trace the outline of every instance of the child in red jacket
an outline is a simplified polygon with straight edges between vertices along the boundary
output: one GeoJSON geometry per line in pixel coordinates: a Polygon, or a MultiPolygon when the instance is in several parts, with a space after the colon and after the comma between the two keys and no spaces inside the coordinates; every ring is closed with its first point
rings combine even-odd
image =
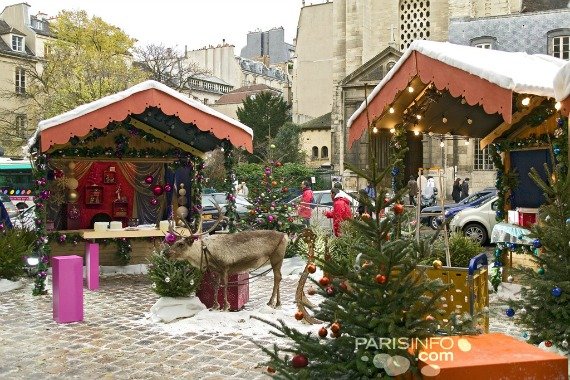
{"type": "Polygon", "coordinates": [[[350,201],[339,193],[339,189],[335,188],[331,189],[333,201],[333,209],[330,211],[325,211],[324,214],[327,218],[333,218],[333,231],[335,236],[340,236],[340,225],[342,221],[352,218],[352,212],[350,206],[350,201]]]}

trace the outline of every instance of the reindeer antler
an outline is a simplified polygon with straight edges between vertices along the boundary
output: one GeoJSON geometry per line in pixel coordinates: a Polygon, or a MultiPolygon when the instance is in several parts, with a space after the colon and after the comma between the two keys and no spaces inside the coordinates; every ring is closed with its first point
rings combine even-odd
{"type": "MultiPolygon", "coordinates": [[[[218,211],[218,218],[214,223],[207,231],[203,232],[195,233],[193,232],[191,227],[188,223],[184,218],[181,219],[185,226],[190,232],[190,237],[196,238],[201,236],[206,235],[215,230],[224,218],[224,216],[223,212],[221,208],[217,202],[213,202],[214,206],[218,211]]],[[[199,215],[199,224],[198,230],[200,231],[201,230],[202,212],[200,212],[199,215]]]]}

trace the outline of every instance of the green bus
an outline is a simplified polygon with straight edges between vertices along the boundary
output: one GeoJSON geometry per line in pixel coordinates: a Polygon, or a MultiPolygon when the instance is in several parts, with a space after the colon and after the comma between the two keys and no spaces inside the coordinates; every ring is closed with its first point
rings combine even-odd
{"type": "Polygon", "coordinates": [[[34,187],[33,183],[32,166],[29,160],[20,159],[22,160],[0,157],[0,192],[6,195],[8,195],[16,207],[22,210],[34,205],[33,189],[34,187]]]}

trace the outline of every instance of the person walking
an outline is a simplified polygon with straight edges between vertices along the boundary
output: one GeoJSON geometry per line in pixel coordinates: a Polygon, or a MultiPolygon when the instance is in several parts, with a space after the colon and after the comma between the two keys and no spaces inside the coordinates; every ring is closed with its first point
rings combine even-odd
{"type": "Polygon", "coordinates": [[[418,195],[419,189],[417,181],[416,181],[412,175],[410,175],[408,183],[409,195],[409,199],[410,205],[417,206],[416,197],[418,195]]]}
{"type": "Polygon", "coordinates": [[[333,220],[333,231],[335,236],[339,237],[341,233],[340,229],[342,221],[352,218],[352,212],[350,206],[350,201],[341,194],[338,188],[331,188],[331,195],[333,199],[333,207],[331,211],[323,211],[324,216],[333,220]]]}
{"type": "Polygon", "coordinates": [[[376,190],[372,183],[368,182],[367,186],[366,186],[365,190],[367,194],[371,199],[375,200],[376,196],[376,190]]]}
{"type": "Polygon", "coordinates": [[[453,184],[452,193],[452,198],[456,204],[457,203],[461,200],[461,186],[460,182],[461,180],[460,178],[456,178],[453,184]]]}
{"type": "Polygon", "coordinates": [[[312,191],[310,185],[309,181],[303,180],[301,184],[302,191],[300,201],[297,212],[298,212],[298,216],[302,218],[303,223],[307,229],[310,225],[310,221],[312,214],[312,203],[314,203],[314,196],[312,191]]]}
{"type": "Polygon", "coordinates": [[[469,178],[465,178],[461,185],[461,193],[460,198],[463,199],[467,198],[469,194],[469,178]]]}

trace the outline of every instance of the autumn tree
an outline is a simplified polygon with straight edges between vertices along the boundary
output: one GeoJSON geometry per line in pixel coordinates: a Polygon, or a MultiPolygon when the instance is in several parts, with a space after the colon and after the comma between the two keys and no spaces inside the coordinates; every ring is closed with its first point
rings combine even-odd
{"type": "Polygon", "coordinates": [[[148,78],[140,68],[133,66],[130,52],[136,42],[119,28],[109,24],[99,17],[89,17],[85,11],[62,11],[50,25],[50,29],[54,37],[46,46],[47,55],[41,60],[22,61],[19,65],[25,72],[26,84],[23,93],[5,92],[0,95],[6,100],[3,104],[13,104],[13,98],[19,99],[17,107],[0,108],[0,128],[4,130],[15,130],[14,123],[17,115],[25,115],[29,129],[19,136],[22,142],[28,138],[38,121],[60,114],[81,105],[125,89],[148,78]]]}
{"type": "Polygon", "coordinates": [[[237,114],[239,121],[252,128],[254,133],[254,140],[253,138],[254,150],[253,155],[249,160],[253,162],[262,162],[269,152],[270,146],[275,144],[274,140],[280,129],[286,122],[290,120],[289,106],[280,95],[275,95],[268,91],[264,91],[247,98],[243,101],[242,106],[238,107],[237,114]]]}
{"type": "Polygon", "coordinates": [[[133,55],[137,66],[144,70],[152,79],[162,83],[180,92],[188,92],[190,88],[190,80],[198,75],[210,73],[202,68],[196,63],[190,61],[182,54],[175,49],[177,48],[168,47],[162,44],[150,44],[145,46],[140,47],[133,49],[133,55]]]}

